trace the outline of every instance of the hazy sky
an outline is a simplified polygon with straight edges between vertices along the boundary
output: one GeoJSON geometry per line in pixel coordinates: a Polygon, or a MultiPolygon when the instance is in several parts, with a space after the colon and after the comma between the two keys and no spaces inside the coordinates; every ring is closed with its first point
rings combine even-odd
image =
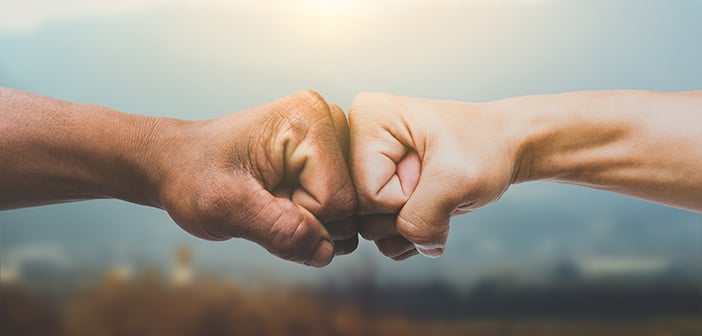
{"type": "MultiPolygon", "coordinates": [[[[319,91],[329,100],[346,108],[359,91],[382,91],[411,96],[472,101],[485,101],[523,94],[560,92],[574,90],[633,88],[672,91],[702,89],[702,1],[399,1],[321,1],[175,1],[0,0],[0,84],[59,98],[108,106],[125,112],[201,120],[257,105],[308,87],[319,91]]],[[[173,247],[182,242],[195,246],[196,262],[203,267],[245,278],[266,274],[281,281],[344,277],[373,264],[382,279],[407,280],[439,277],[462,283],[501,269],[517,269],[526,274],[541,272],[546,264],[564,258],[619,257],[663,258],[693,269],[702,263],[702,215],[663,207],[608,193],[543,183],[533,183],[513,188],[502,201],[481,211],[455,219],[446,255],[438,260],[416,259],[403,263],[386,262],[370,244],[363,244],[358,254],[340,258],[327,270],[312,270],[275,259],[253,244],[241,241],[208,243],[187,236],[162,212],[117,201],[100,201],[0,212],[0,263],[23,258],[53,258],[66,268],[105,264],[167,264],[173,247]]]]}

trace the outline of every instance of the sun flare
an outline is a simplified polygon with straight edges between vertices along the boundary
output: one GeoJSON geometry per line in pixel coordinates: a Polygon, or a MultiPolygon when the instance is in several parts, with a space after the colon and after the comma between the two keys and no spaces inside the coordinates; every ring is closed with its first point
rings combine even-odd
{"type": "Polygon", "coordinates": [[[361,1],[345,0],[299,0],[300,6],[299,8],[307,14],[320,17],[335,18],[348,16],[356,11],[361,1]]]}

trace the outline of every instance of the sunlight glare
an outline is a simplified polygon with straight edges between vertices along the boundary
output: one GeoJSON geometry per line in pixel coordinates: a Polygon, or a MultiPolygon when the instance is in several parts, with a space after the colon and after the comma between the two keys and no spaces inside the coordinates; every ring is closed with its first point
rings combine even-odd
{"type": "Polygon", "coordinates": [[[337,16],[342,15],[346,12],[352,7],[353,1],[349,0],[307,0],[309,9],[318,13],[322,16],[337,16]]]}
{"type": "Polygon", "coordinates": [[[302,7],[307,13],[317,16],[324,17],[336,17],[345,16],[349,14],[355,6],[354,5],[354,1],[350,0],[305,0],[300,2],[304,3],[302,7]]]}

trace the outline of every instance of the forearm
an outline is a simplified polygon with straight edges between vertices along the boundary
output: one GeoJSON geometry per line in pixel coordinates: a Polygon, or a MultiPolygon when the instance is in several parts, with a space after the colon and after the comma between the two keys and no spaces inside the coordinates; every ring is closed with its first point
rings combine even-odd
{"type": "Polygon", "coordinates": [[[519,146],[515,182],[534,180],[547,180],[580,185],[617,192],[652,201],[697,211],[702,211],[702,92],[676,93],[662,93],[639,91],[604,91],[600,92],[579,92],[553,95],[520,97],[491,103],[493,108],[502,111],[514,127],[511,132],[519,146]]]}
{"type": "Polygon", "coordinates": [[[12,208],[98,198],[117,198],[141,204],[159,206],[155,190],[158,183],[158,165],[160,161],[160,151],[154,150],[160,146],[163,119],[131,115],[100,107],[66,102],[39,96],[15,90],[0,88],[0,209],[12,208]]]}

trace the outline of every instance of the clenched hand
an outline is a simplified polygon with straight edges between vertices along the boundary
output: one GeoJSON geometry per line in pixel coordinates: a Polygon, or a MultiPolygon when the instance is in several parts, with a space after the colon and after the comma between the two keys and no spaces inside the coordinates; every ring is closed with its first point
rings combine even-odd
{"type": "Polygon", "coordinates": [[[364,216],[360,226],[361,235],[374,241],[385,255],[400,261],[418,253],[437,258],[443,253],[449,230],[449,220],[452,215],[465,213],[496,200],[504,193],[512,181],[515,170],[515,149],[502,139],[500,119],[472,109],[470,104],[453,102],[424,100],[378,93],[365,93],[357,96],[350,111],[349,120],[351,132],[351,169],[358,196],[360,210],[364,216]]]}
{"type": "Polygon", "coordinates": [[[318,267],[327,265],[335,254],[344,254],[353,251],[358,243],[356,226],[349,217],[356,208],[356,198],[345,161],[348,143],[348,129],[344,112],[337,106],[327,104],[317,93],[306,91],[279,100],[269,104],[203,122],[184,122],[178,126],[164,160],[157,165],[162,168],[162,180],[157,184],[162,205],[180,226],[193,235],[210,240],[222,240],[239,237],[254,241],[281,258],[318,267]]]}

